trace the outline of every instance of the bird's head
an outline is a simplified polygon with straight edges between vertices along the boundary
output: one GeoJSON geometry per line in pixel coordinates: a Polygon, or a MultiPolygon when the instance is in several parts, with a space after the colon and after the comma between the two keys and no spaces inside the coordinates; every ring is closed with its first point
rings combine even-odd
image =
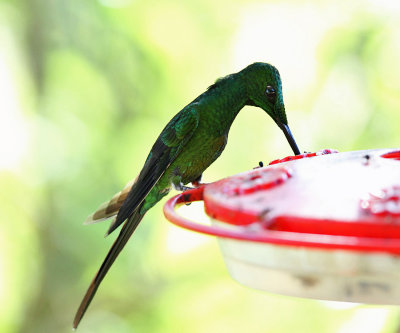
{"type": "Polygon", "coordinates": [[[241,71],[246,85],[248,100],[247,104],[259,107],[265,111],[276,123],[283,131],[293,151],[297,156],[300,152],[288,126],[283,99],[281,79],[278,70],[270,64],[257,62],[250,65],[241,71]]]}

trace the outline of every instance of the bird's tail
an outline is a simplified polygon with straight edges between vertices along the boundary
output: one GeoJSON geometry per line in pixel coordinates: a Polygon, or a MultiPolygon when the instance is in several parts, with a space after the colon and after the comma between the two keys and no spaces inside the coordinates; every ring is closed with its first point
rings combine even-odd
{"type": "Polygon", "coordinates": [[[112,224],[115,220],[119,210],[126,199],[137,179],[129,181],[126,185],[121,191],[117,193],[108,201],[99,206],[97,210],[92,214],[88,216],[84,224],[91,224],[101,222],[108,219],[113,217],[112,224]]]}
{"type": "Polygon", "coordinates": [[[140,209],[142,205],[140,205],[134,212],[133,214],[127,221],[123,226],[117,238],[113,244],[97,273],[91,283],[83,299],[75,316],[73,324],[74,330],[78,325],[83,316],[86,311],[98,288],[100,284],[110,268],[113,263],[119,254],[126,244],[132,234],[142,219],[144,215],[140,213],[140,209]]]}

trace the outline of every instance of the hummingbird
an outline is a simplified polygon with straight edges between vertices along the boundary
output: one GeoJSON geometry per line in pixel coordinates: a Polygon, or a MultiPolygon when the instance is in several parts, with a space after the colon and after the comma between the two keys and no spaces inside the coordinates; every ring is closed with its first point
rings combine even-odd
{"type": "Polygon", "coordinates": [[[129,183],[109,201],[101,205],[95,213],[88,217],[86,224],[94,223],[113,217],[106,236],[123,224],[120,232],[91,283],[77,311],[73,324],[73,328],[77,327],[94,296],[100,284],[117,257],[148,210],[170,192],[171,188],[181,191],[188,189],[185,185],[190,183],[194,186],[199,186],[203,172],[220,156],[226,145],[230,128],[239,111],[246,105],[259,107],[267,113],[283,132],[295,155],[301,154],[289,128],[283,100],[281,80],[278,70],[272,64],[257,62],[250,65],[238,72],[219,79],[203,93],[186,106],[171,119],[162,131],[153,146],[137,178],[129,183]]]}

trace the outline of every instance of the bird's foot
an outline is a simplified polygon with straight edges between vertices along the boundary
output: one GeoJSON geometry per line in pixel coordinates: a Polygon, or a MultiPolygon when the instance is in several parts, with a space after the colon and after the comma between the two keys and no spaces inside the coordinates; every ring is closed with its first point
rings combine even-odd
{"type": "MultiPolygon", "coordinates": [[[[177,191],[181,191],[182,192],[193,189],[192,187],[186,186],[181,182],[177,182],[179,183],[172,183],[173,188],[177,191]]],[[[192,203],[190,201],[189,203],[185,203],[186,206],[188,206],[192,203]]]]}
{"type": "Polygon", "coordinates": [[[173,183],[172,185],[175,190],[180,191],[184,191],[193,189],[193,187],[186,186],[182,183],[180,182],[176,184],[173,183]]]}

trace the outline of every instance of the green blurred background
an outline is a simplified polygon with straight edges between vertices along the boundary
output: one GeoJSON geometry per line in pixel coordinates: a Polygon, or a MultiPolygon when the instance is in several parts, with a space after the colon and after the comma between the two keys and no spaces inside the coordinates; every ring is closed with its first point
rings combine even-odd
{"type": "MultiPolygon", "coordinates": [[[[314,151],[324,148],[334,148],[340,151],[400,146],[400,1],[294,1],[227,1],[200,0],[182,1],[100,0],[96,1],[56,0],[14,0],[0,2],[0,332],[69,332],[74,313],[91,279],[116,236],[102,238],[109,224],[83,226],[82,222],[99,204],[108,199],[138,173],[152,144],[169,119],[219,77],[241,69],[254,61],[270,62],[280,69],[289,121],[301,150],[314,151]]],[[[320,302],[273,295],[248,289],[230,279],[214,239],[181,230],[165,222],[161,202],[147,216],[105,280],[81,324],[80,332],[395,332],[400,322],[399,308],[320,302]]],[[[290,149],[282,133],[261,110],[246,106],[233,125],[225,153],[205,172],[204,181],[210,182],[255,167],[261,159],[265,162],[290,154],[290,149]]],[[[193,206],[193,218],[198,218],[200,210],[193,206]]]]}

